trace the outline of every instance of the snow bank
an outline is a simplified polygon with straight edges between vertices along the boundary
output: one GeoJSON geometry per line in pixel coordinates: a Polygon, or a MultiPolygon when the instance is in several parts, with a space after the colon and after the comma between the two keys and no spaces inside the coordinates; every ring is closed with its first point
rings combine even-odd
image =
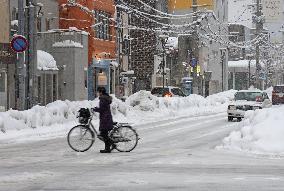
{"type": "Polygon", "coordinates": [[[234,131],[227,137],[223,141],[223,145],[220,147],[226,149],[243,151],[251,153],[261,154],[278,155],[283,155],[284,153],[284,106],[279,107],[275,107],[267,109],[252,111],[247,112],[244,121],[243,120],[244,126],[240,131],[234,131]]]}
{"type": "MultiPolygon", "coordinates": [[[[184,116],[194,116],[198,115],[225,112],[227,107],[227,103],[232,99],[235,91],[231,90],[229,91],[210,96],[206,98],[198,95],[191,95],[187,97],[177,98],[179,97],[166,98],[153,96],[150,92],[142,91],[136,93],[127,98],[125,102],[122,101],[114,97],[111,107],[112,113],[115,121],[124,122],[129,122],[135,125],[172,118],[184,116]]],[[[99,101],[97,99],[93,101],[77,101],[73,102],[67,101],[58,101],[51,103],[46,106],[36,106],[27,111],[8,110],[10,111],[0,113],[0,131],[5,132],[6,133],[0,133],[0,140],[13,138],[13,135],[20,135],[25,136],[26,132],[30,132],[27,134],[42,134],[44,131],[45,137],[49,130],[53,137],[55,136],[56,132],[66,135],[66,131],[76,124],[77,121],[76,116],[78,110],[82,107],[91,108],[97,106],[99,101]],[[61,132],[57,131],[61,128],[61,132]]],[[[98,121],[99,114],[95,114],[93,122],[97,125],[98,121]]]]}

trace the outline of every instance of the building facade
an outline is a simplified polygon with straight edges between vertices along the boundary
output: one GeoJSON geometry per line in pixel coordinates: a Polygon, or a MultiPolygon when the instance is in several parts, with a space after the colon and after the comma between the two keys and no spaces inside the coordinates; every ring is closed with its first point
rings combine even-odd
{"type": "Polygon", "coordinates": [[[17,66],[16,61],[16,54],[12,49],[10,45],[10,42],[12,38],[13,33],[11,33],[11,29],[10,22],[11,24],[10,13],[10,1],[6,0],[1,1],[0,13],[1,11],[0,26],[1,24],[0,33],[0,79],[0,111],[8,110],[10,108],[14,108],[15,98],[16,100],[15,93],[15,89],[16,85],[14,76],[16,67],[17,66]]]}
{"type": "Polygon", "coordinates": [[[183,35],[179,35],[179,50],[178,63],[174,71],[174,77],[178,85],[181,85],[181,79],[185,77],[189,77],[193,79],[192,88],[192,93],[208,96],[208,95],[223,91],[228,89],[227,78],[228,80],[228,69],[227,65],[228,61],[228,46],[225,41],[228,41],[228,29],[227,25],[228,15],[228,2],[225,0],[221,1],[209,0],[202,0],[196,1],[196,6],[194,1],[169,0],[169,13],[179,15],[189,15],[182,18],[184,19],[177,19],[170,21],[176,25],[188,25],[187,32],[183,35]]]}
{"type": "Polygon", "coordinates": [[[51,69],[41,69],[38,76],[39,80],[39,93],[40,91],[39,97],[42,105],[52,102],[58,99],[63,100],[75,101],[86,100],[88,99],[87,88],[87,80],[88,58],[88,34],[82,31],[67,29],[69,30],[57,30],[46,32],[39,33],[37,39],[38,44],[37,48],[50,54],[54,59],[56,63],[56,68],[59,69],[55,71],[51,69]],[[46,82],[45,86],[41,85],[46,82]]]}
{"type": "Polygon", "coordinates": [[[58,0],[60,8],[59,12],[60,18],[59,24],[60,28],[66,29],[70,28],[75,27],[80,30],[88,32],[88,62],[89,66],[88,71],[88,81],[89,99],[93,99],[96,94],[95,92],[98,86],[104,86],[111,93],[115,93],[115,75],[116,71],[115,64],[112,64],[116,57],[116,39],[114,17],[115,9],[113,0],[100,1],[100,0],[89,1],[83,0],[79,0],[75,2],[71,1],[63,0],[58,0]]]}

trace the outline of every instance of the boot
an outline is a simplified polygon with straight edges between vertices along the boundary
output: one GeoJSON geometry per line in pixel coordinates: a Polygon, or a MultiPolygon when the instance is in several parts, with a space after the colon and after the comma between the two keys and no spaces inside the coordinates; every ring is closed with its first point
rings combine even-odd
{"type": "Polygon", "coordinates": [[[105,149],[104,150],[100,150],[100,153],[111,153],[110,144],[107,142],[105,142],[105,149]]]}
{"type": "Polygon", "coordinates": [[[100,150],[100,153],[111,153],[111,150],[100,150]]]}

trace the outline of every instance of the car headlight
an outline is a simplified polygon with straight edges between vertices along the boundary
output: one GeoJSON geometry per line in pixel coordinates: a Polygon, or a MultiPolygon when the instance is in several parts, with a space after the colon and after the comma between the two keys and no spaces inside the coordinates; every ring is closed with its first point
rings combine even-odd
{"type": "Polygon", "coordinates": [[[230,110],[236,110],[236,106],[234,105],[229,105],[228,108],[230,110]]]}

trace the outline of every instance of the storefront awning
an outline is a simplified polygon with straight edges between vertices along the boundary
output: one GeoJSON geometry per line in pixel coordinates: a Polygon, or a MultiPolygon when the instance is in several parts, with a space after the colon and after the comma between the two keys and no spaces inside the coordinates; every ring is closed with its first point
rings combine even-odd
{"type": "Polygon", "coordinates": [[[56,62],[53,56],[50,54],[46,52],[41,50],[37,50],[37,66],[38,70],[44,70],[42,71],[53,70],[58,70],[58,68],[56,64],[56,62]]]}

